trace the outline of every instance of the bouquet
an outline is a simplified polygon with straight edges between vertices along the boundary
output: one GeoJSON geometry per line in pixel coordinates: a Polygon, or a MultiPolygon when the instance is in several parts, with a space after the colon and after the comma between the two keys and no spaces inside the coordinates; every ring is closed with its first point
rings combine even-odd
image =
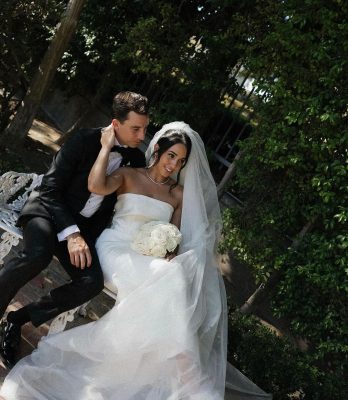
{"type": "Polygon", "coordinates": [[[158,221],[151,221],[141,226],[131,245],[132,249],[141,254],[157,257],[165,257],[168,252],[173,252],[180,242],[182,237],[182,236],[178,228],[174,225],[170,223],[158,221]]]}

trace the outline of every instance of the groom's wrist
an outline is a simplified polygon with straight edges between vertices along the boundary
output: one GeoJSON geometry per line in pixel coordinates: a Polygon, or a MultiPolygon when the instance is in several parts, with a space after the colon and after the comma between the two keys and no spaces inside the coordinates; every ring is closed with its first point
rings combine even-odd
{"type": "Polygon", "coordinates": [[[81,237],[81,236],[80,232],[76,232],[74,233],[73,233],[67,236],[67,241],[75,240],[76,238],[81,237]]]}
{"type": "Polygon", "coordinates": [[[57,234],[58,241],[61,242],[67,240],[68,236],[74,233],[79,233],[80,231],[77,225],[72,225],[68,227],[61,231],[57,234]]]}

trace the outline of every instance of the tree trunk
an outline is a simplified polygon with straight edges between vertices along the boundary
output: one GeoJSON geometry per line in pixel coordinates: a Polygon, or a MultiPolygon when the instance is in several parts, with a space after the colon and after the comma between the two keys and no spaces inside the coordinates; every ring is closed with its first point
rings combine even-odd
{"type": "Polygon", "coordinates": [[[70,0],[58,26],[55,34],[35,75],[31,81],[25,97],[20,107],[9,126],[5,130],[0,142],[3,145],[15,142],[23,141],[29,130],[44,97],[52,81],[57,68],[74,32],[75,32],[80,14],[82,10],[85,0],[70,0]]]}
{"type": "MultiPolygon", "coordinates": [[[[278,333],[285,336],[298,348],[303,351],[307,350],[308,346],[308,342],[302,338],[296,337],[291,333],[290,326],[290,320],[287,318],[275,318],[272,312],[269,300],[272,292],[283,277],[283,271],[279,270],[274,271],[266,283],[256,287],[250,267],[234,257],[232,250],[228,254],[220,255],[219,260],[220,269],[225,279],[225,284],[228,297],[231,302],[238,306],[237,312],[244,314],[252,314],[264,321],[276,329],[278,333]]],[[[291,245],[292,250],[299,247],[301,240],[313,227],[318,217],[315,217],[305,225],[291,245]]]]}
{"type": "MultiPolygon", "coordinates": [[[[283,276],[283,270],[275,270],[271,275],[268,280],[265,284],[261,284],[255,291],[246,301],[240,308],[239,311],[243,314],[247,314],[252,313],[254,309],[264,302],[280,281],[283,276]]],[[[316,216],[304,226],[298,236],[293,242],[291,246],[293,250],[298,248],[300,244],[301,240],[313,227],[318,217],[316,216]]]]}

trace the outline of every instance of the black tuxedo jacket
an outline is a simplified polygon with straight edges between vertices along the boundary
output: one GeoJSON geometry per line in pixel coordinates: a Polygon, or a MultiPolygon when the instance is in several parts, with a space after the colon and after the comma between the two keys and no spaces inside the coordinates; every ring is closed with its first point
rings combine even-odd
{"type": "MultiPolygon", "coordinates": [[[[50,168],[43,178],[42,183],[38,190],[33,192],[25,204],[19,217],[17,224],[22,225],[30,217],[39,216],[51,219],[56,227],[57,233],[70,226],[76,224],[81,228],[81,224],[94,231],[89,233],[95,237],[99,235],[109,221],[113,211],[116,200],[116,193],[105,196],[97,212],[89,218],[82,217],[79,213],[84,207],[91,193],[88,190],[88,176],[101,148],[100,140],[102,128],[82,129],[75,133],[62,147],[55,156],[50,168]]],[[[130,150],[128,159],[122,159],[122,165],[129,165],[133,167],[145,167],[145,155],[137,148],[130,150]]]]}

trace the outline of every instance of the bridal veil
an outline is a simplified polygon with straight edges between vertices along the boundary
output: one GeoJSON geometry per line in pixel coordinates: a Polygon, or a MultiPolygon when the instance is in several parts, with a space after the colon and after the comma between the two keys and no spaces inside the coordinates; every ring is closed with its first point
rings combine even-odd
{"type": "Polygon", "coordinates": [[[212,176],[206,154],[204,144],[198,133],[191,129],[187,123],[177,121],[164,125],[160,131],[155,134],[149,145],[146,155],[148,161],[154,150],[154,146],[163,133],[171,129],[184,131],[190,138],[192,143],[192,149],[188,161],[180,175],[180,184],[184,185],[183,200],[183,206],[180,230],[183,236],[179,251],[179,255],[193,250],[196,258],[196,265],[190,286],[190,292],[187,297],[187,307],[191,310],[189,323],[192,330],[196,333],[199,346],[199,367],[201,374],[209,380],[209,384],[213,386],[218,399],[224,399],[225,386],[233,400],[269,399],[273,397],[264,392],[227,361],[227,304],[224,284],[217,264],[216,251],[222,225],[220,210],[215,182],[212,176]]]}

